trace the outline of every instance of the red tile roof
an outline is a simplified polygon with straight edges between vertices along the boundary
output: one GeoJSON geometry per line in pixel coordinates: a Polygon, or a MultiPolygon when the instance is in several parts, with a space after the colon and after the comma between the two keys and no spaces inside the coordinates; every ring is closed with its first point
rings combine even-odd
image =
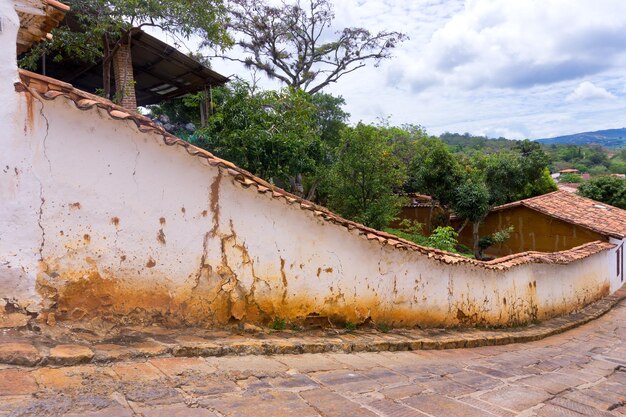
{"type": "Polygon", "coordinates": [[[441,250],[421,246],[388,233],[367,227],[363,225],[343,218],[323,207],[298,197],[270,184],[233,164],[170,134],[147,117],[123,108],[105,99],[74,88],[69,84],[25,70],[20,70],[21,81],[15,84],[16,91],[25,93],[41,100],[54,100],[60,97],[71,101],[80,110],[101,109],[107,112],[112,119],[133,121],[141,132],[151,134],[162,139],[163,143],[169,146],[182,146],[190,156],[205,159],[208,164],[231,176],[234,181],[245,188],[253,187],[259,193],[267,194],[273,198],[282,200],[287,204],[296,205],[324,221],[343,227],[349,231],[355,231],[363,238],[399,249],[419,252],[431,259],[447,264],[463,264],[490,270],[504,270],[520,265],[532,263],[566,264],[615,247],[615,245],[605,242],[598,241],[585,244],[567,251],[550,253],[534,252],[525,252],[486,262],[468,258],[441,250]]]}
{"type": "Polygon", "coordinates": [[[531,198],[507,204],[494,208],[494,210],[500,210],[512,207],[523,206],[570,223],[578,225],[604,235],[622,239],[626,237],[626,210],[595,201],[564,190],[554,192],[531,198]]]}

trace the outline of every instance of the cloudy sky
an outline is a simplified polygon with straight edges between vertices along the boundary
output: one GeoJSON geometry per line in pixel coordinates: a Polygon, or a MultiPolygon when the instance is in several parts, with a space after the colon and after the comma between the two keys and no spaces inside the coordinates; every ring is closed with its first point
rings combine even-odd
{"type": "MultiPolygon", "coordinates": [[[[402,31],[411,38],[395,50],[394,57],[377,68],[370,66],[346,76],[325,91],[345,97],[352,122],[374,122],[379,118],[390,118],[392,124],[412,123],[423,125],[430,134],[439,134],[445,131],[486,135],[490,137],[527,138],[533,139],[577,132],[626,126],[626,0],[335,0],[336,27],[361,26],[374,32],[385,29],[402,31]]],[[[216,61],[213,68],[227,75],[234,73],[246,78],[249,72],[236,64],[216,61]]],[[[273,87],[273,83],[265,82],[266,87],[273,87]]]]}

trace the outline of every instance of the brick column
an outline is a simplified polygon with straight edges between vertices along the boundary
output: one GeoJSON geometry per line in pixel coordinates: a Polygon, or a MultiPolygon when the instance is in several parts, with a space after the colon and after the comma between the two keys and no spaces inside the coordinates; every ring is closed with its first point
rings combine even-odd
{"type": "Polygon", "coordinates": [[[130,45],[125,43],[120,45],[120,46],[112,58],[113,64],[113,68],[115,79],[116,92],[115,97],[118,104],[125,108],[132,110],[136,110],[137,106],[135,91],[134,78],[132,65],[132,61],[130,45]]]}

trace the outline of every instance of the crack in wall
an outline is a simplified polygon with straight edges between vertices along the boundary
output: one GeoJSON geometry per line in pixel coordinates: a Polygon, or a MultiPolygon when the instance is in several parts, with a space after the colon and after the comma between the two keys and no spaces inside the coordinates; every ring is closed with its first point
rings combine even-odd
{"type": "Polygon", "coordinates": [[[38,252],[39,252],[39,261],[42,262],[44,261],[43,252],[46,241],[46,233],[42,223],[43,215],[43,207],[45,203],[45,199],[43,196],[43,186],[40,180],[39,183],[39,194],[40,202],[38,214],[38,226],[41,231],[41,241],[38,252]]]}
{"type": "Polygon", "coordinates": [[[212,213],[212,217],[213,227],[210,233],[215,236],[219,228],[220,214],[219,197],[221,180],[222,176],[221,170],[218,167],[218,172],[210,187],[210,192],[209,205],[212,213]]]}
{"type": "Polygon", "coordinates": [[[51,161],[47,153],[47,141],[49,134],[50,123],[49,120],[43,111],[44,107],[44,103],[41,99],[37,97],[37,100],[40,102],[41,106],[39,110],[40,115],[44,120],[46,124],[46,129],[44,137],[42,142],[43,144],[43,154],[48,163],[49,171],[52,178],[52,166],[51,161]]]}
{"type": "Polygon", "coordinates": [[[286,275],[285,270],[285,260],[281,255],[280,260],[280,271],[283,288],[282,300],[284,304],[285,303],[288,293],[287,294],[288,288],[288,284],[286,275]]]}
{"type": "Polygon", "coordinates": [[[211,267],[206,264],[206,260],[208,253],[208,246],[210,234],[209,232],[204,234],[203,242],[203,246],[202,253],[199,265],[196,273],[194,277],[195,283],[191,290],[197,289],[200,284],[201,279],[203,271],[211,267]]]}
{"type": "Polygon", "coordinates": [[[137,192],[139,191],[139,186],[136,177],[137,168],[138,164],[138,160],[140,156],[140,150],[135,140],[133,140],[133,144],[134,144],[136,150],[136,154],[134,160],[133,170],[132,175],[133,181],[135,185],[137,192]]]}
{"type": "MultiPolygon", "coordinates": [[[[386,295],[380,293],[381,288],[387,289],[387,281],[371,279],[367,285],[377,286],[377,291],[373,289],[372,300],[362,300],[363,293],[358,291],[356,286],[347,289],[341,280],[344,275],[341,257],[332,251],[328,253],[337,260],[335,280],[327,292],[328,296],[323,300],[325,288],[318,295],[314,295],[306,299],[305,295],[298,294],[295,290],[302,281],[306,284],[309,277],[289,271],[296,283],[290,293],[286,290],[289,285],[285,263],[295,261],[289,257],[289,250],[279,248],[279,241],[273,239],[276,250],[270,266],[256,259],[262,268],[268,268],[260,271],[258,276],[253,260],[250,256],[245,242],[238,239],[232,220],[230,220],[230,232],[226,231],[227,227],[224,220],[220,226],[220,192],[222,172],[219,168],[210,186],[208,198],[209,207],[212,211],[212,226],[209,232],[203,234],[202,252],[197,270],[188,272],[192,279],[187,281],[185,287],[189,290],[189,283],[193,284],[191,294],[204,309],[204,321],[213,320],[217,323],[224,323],[223,315],[240,320],[245,318],[254,321],[254,309],[258,317],[269,317],[283,314],[282,318],[288,320],[297,319],[297,314],[346,314],[352,321],[354,316],[360,321],[362,317],[368,318],[374,314],[385,319],[387,313],[394,320],[393,306],[385,299],[386,295]],[[210,248],[214,248],[211,242],[217,244],[219,239],[221,258],[217,252],[215,258],[209,261],[213,266],[207,264],[210,248]],[[276,274],[276,256],[280,261],[280,272],[276,274]],[[348,305],[345,299],[352,296],[353,305],[348,305]],[[375,300],[379,293],[381,300],[375,300]],[[216,314],[221,315],[214,320],[216,314]],[[366,314],[361,313],[366,309],[366,314]],[[257,290],[259,296],[257,301],[257,290]]],[[[402,288],[396,268],[391,264],[378,262],[379,275],[394,275],[393,292],[397,294],[402,288]]],[[[43,223],[44,198],[43,185],[40,180],[40,191],[39,224],[42,234],[42,242],[39,252],[42,262],[46,235],[43,223]]],[[[474,307],[475,301],[465,300],[461,297],[461,305],[466,304],[468,308],[478,308],[480,313],[484,312],[485,306],[474,307]]],[[[134,142],[137,153],[135,157],[133,172],[134,181],[137,186],[135,177],[140,153],[138,144],[134,142]]],[[[454,286],[453,277],[448,275],[448,284],[449,300],[453,298],[454,286]]],[[[172,303],[163,314],[176,314],[178,307],[172,303]]],[[[123,285],[130,286],[133,291],[140,291],[139,287],[133,287],[130,281],[121,281],[123,285]]],[[[157,239],[164,244],[165,238],[162,228],[157,239]]],[[[182,298],[175,300],[170,296],[169,300],[184,304],[188,301],[182,298]]],[[[277,231],[276,221],[271,218],[275,233],[281,233],[280,226],[277,231]]],[[[44,153],[47,159],[45,141],[48,135],[48,122],[46,118],[47,129],[44,141],[44,153]]],[[[108,271],[111,281],[115,281],[114,271],[108,271]]],[[[311,265],[316,261],[315,256],[311,256],[308,261],[311,265]]],[[[116,228],[114,246],[117,246],[118,232],[116,228]]],[[[475,313],[471,320],[476,321],[479,313],[475,313]]],[[[202,205],[206,207],[206,195],[204,195],[202,205]]],[[[275,213],[274,217],[280,219],[280,213],[275,213]]],[[[352,271],[348,262],[347,273],[352,271]]],[[[163,306],[154,305],[155,311],[163,306]]],[[[57,272],[50,270],[51,276],[57,272]]],[[[421,282],[422,290],[426,285],[421,282]]],[[[43,106],[41,112],[44,118],[43,106]]],[[[129,156],[129,163],[133,153],[129,156]]],[[[90,287],[83,288],[90,291],[90,287]]],[[[200,239],[198,234],[197,245],[200,239]]],[[[201,317],[198,313],[195,318],[201,317]]],[[[317,252],[318,257],[323,256],[317,252]]],[[[448,307],[454,311],[453,306],[448,307]]],[[[421,285],[416,281],[416,286],[421,285]]],[[[137,307],[137,312],[142,308],[137,307]]],[[[399,310],[404,306],[398,306],[399,310]]],[[[220,249],[215,247],[216,252],[220,249]]],[[[396,318],[401,316],[397,313],[396,318]]]]}

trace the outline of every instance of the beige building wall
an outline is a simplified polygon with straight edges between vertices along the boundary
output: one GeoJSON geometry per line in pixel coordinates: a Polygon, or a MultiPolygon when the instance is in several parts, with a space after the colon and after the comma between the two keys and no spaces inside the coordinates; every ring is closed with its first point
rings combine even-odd
{"type": "MultiPolygon", "coordinates": [[[[502,243],[491,247],[485,251],[487,255],[498,257],[527,251],[554,252],[567,250],[596,240],[609,241],[606,237],[589,229],[572,224],[547,215],[523,206],[517,206],[490,212],[480,226],[480,236],[487,236],[510,226],[514,228],[509,239],[502,243]]],[[[462,231],[459,237],[459,242],[471,248],[473,246],[472,227],[469,223],[462,231]]],[[[456,220],[455,226],[459,227],[461,222],[456,220]]]]}

